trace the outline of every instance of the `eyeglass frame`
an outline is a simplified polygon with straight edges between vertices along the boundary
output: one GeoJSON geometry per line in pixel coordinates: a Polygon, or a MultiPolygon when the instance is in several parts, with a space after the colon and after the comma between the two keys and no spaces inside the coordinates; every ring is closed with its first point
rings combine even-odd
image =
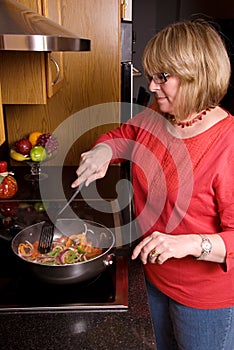
{"type": "Polygon", "coordinates": [[[163,72],[161,73],[157,73],[153,74],[152,78],[150,79],[156,84],[163,84],[167,82],[168,81],[168,77],[170,77],[170,74],[168,73],[163,72]]]}

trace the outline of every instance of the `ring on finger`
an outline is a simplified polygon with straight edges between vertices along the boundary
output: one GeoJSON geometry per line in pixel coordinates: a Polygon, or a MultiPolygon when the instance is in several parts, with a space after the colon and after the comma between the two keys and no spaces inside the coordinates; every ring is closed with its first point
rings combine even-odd
{"type": "Polygon", "coordinates": [[[159,255],[159,254],[154,248],[149,254],[150,259],[153,259],[158,257],[159,255]]]}

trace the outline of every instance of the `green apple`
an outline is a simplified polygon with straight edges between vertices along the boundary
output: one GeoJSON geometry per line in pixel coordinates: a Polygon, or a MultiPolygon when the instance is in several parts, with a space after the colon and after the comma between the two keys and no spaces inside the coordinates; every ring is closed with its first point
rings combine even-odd
{"type": "Polygon", "coordinates": [[[31,149],[30,153],[30,157],[32,161],[36,162],[40,162],[46,159],[47,158],[47,154],[46,149],[42,146],[35,146],[31,149]]]}

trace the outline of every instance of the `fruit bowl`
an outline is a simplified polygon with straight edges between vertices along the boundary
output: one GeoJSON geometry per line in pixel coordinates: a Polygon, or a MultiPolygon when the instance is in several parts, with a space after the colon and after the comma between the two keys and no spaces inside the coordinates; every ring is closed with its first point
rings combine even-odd
{"type": "Polygon", "coordinates": [[[10,149],[10,157],[15,161],[27,163],[30,167],[30,173],[25,175],[24,178],[28,181],[40,181],[45,179],[49,176],[41,171],[41,163],[43,163],[54,158],[57,152],[58,142],[54,135],[49,133],[31,132],[28,137],[25,137],[16,142],[10,149]]]}
{"type": "Polygon", "coordinates": [[[51,160],[52,159],[56,156],[57,152],[55,151],[52,153],[45,159],[39,162],[40,161],[33,161],[30,157],[26,157],[18,159],[15,158],[19,156],[15,156],[14,154],[12,158],[12,155],[14,151],[15,153],[14,149],[11,148],[10,155],[11,153],[11,158],[18,162],[25,163],[30,166],[30,173],[24,175],[24,179],[28,181],[40,181],[45,179],[49,176],[46,173],[42,172],[41,168],[41,164],[51,160]]]}
{"type": "Polygon", "coordinates": [[[41,162],[26,161],[26,162],[30,167],[30,173],[24,175],[24,179],[28,181],[41,181],[47,178],[48,176],[47,174],[41,171],[41,162]]]}

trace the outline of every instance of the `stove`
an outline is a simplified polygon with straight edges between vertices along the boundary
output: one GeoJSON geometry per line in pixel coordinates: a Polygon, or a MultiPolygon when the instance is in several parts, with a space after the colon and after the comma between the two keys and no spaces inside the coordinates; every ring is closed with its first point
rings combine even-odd
{"type": "MultiPolygon", "coordinates": [[[[89,311],[93,310],[98,311],[108,310],[117,311],[126,311],[128,308],[128,258],[126,253],[119,248],[115,248],[113,252],[114,256],[114,261],[112,265],[107,267],[101,274],[90,280],[79,283],[63,285],[45,283],[30,273],[25,264],[21,265],[11,249],[11,239],[23,228],[46,219],[47,213],[44,207],[49,207],[51,211],[57,211],[65,204],[60,201],[44,203],[32,201],[0,201],[0,208],[0,311],[34,312],[41,311],[74,311],[76,310],[89,311]]],[[[115,215],[108,210],[105,211],[103,206],[109,206],[107,201],[98,202],[94,201],[92,206],[81,200],[77,200],[72,203],[71,207],[73,213],[79,212],[79,218],[95,221],[115,230],[116,220],[115,215]]],[[[64,217],[72,214],[64,212],[64,217]]]]}

